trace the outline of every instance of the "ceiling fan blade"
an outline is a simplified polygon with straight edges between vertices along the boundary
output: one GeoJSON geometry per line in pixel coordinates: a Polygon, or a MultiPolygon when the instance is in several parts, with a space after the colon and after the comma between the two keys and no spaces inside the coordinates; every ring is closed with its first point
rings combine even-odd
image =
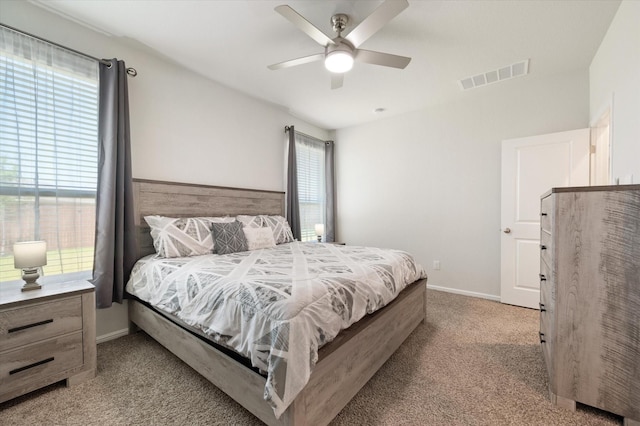
{"type": "Polygon", "coordinates": [[[370,15],[348,34],[345,38],[355,46],[356,48],[378,31],[387,23],[410,5],[407,0],[388,0],[383,3],[370,15]]]}
{"type": "Polygon", "coordinates": [[[326,46],[330,44],[335,44],[333,40],[299,14],[293,9],[287,5],[280,5],[275,8],[276,13],[277,12],[287,19],[302,31],[322,46],[326,46]]]}
{"type": "Polygon", "coordinates": [[[335,73],[331,73],[331,88],[332,90],[340,88],[343,86],[344,76],[343,72],[339,74],[335,73]]]}
{"type": "Polygon", "coordinates": [[[268,66],[269,69],[273,70],[277,70],[304,64],[324,59],[325,55],[324,53],[320,53],[312,55],[286,61],[274,64],[268,66]]]}
{"type": "Polygon", "coordinates": [[[379,52],[360,49],[356,50],[355,60],[366,63],[402,69],[404,69],[410,62],[412,58],[379,52]]]}

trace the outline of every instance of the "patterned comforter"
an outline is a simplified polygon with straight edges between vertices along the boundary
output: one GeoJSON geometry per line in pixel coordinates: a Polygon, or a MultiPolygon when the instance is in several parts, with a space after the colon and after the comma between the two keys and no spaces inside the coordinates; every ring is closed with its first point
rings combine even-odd
{"type": "Polygon", "coordinates": [[[127,285],[128,292],[206,333],[212,340],[233,350],[251,360],[252,365],[266,373],[267,379],[264,396],[279,417],[307,383],[318,356],[318,348],[332,340],[342,330],[392,301],[407,285],[426,276],[424,269],[406,252],[396,250],[327,244],[293,242],[267,249],[222,255],[209,255],[166,259],[151,255],[138,261],[127,285]]]}

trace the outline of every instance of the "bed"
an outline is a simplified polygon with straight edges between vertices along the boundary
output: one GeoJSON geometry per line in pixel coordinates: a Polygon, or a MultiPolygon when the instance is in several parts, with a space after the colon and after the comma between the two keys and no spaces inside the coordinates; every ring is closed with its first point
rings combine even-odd
{"type": "MultiPolygon", "coordinates": [[[[366,316],[340,333],[317,351],[317,361],[305,385],[281,415],[276,417],[273,407],[265,399],[265,388],[268,383],[263,371],[252,369],[223,347],[213,344],[209,335],[192,323],[157,309],[135,298],[129,301],[129,320],[164,346],[265,423],[271,425],[328,424],[420,323],[425,320],[426,304],[426,278],[417,280],[402,290],[396,298],[381,309],[366,316]]],[[[134,180],[134,198],[136,214],[137,257],[141,258],[155,251],[144,217],[151,214],[175,217],[255,215],[261,214],[282,215],[284,210],[284,194],[280,192],[240,189],[144,180],[134,180]]],[[[301,243],[291,243],[291,249],[283,245],[279,251],[325,251],[336,255],[341,250],[358,250],[327,245],[305,246],[301,243]]]]}

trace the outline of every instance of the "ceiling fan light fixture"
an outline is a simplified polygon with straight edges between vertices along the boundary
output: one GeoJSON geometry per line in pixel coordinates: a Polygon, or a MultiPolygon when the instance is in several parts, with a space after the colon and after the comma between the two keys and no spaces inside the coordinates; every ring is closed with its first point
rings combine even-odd
{"type": "Polygon", "coordinates": [[[345,73],[352,69],[354,63],[354,59],[353,55],[349,52],[344,50],[334,50],[326,55],[325,61],[325,65],[326,69],[333,73],[345,73]]]}

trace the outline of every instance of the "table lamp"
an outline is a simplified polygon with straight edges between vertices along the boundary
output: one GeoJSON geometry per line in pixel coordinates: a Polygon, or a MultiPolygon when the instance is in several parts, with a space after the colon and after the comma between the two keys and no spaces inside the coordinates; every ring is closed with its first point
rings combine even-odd
{"type": "Polygon", "coordinates": [[[322,241],[322,237],[324,233],[324,224],[315,224],[315,232],[317,236],[318,242],[320,242],[322,241]]]}
{"type": "Polygon", "coordinates": [[[13,245],[14,265],[15,269],[22,269],[22,277],[25,283],[21,291],[26,291],[40,289],[41,285],[37,281],[40,275],[38,268],[47,264],[46,251],[46,241],[28,241],[26,242],[18,242],[13,245]]]}

